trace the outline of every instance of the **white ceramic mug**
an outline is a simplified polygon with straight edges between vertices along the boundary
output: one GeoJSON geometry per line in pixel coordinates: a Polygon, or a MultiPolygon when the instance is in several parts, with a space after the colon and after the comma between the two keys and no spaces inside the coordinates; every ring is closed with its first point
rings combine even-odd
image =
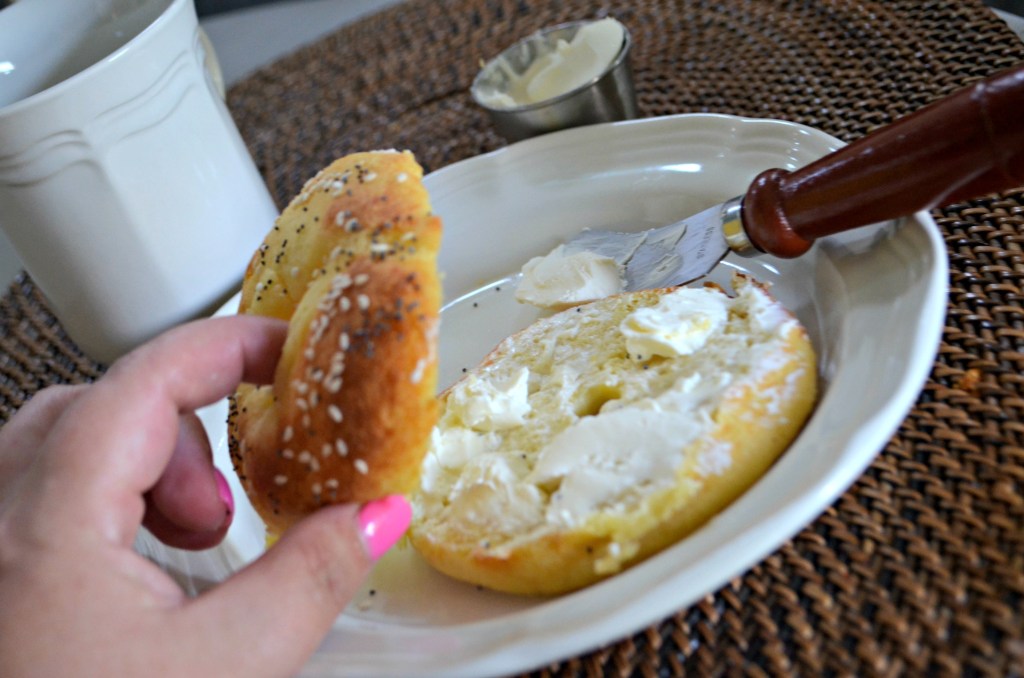
{"type": "Polygon", "coordinates": [[[24,0],[0,11],[0,225],[70,336],[89,356],[106,363],[171,326],[212,310],[237,287],[250,257],[274,222],[276,208],[219,93],[192,0],[24,0]]]}

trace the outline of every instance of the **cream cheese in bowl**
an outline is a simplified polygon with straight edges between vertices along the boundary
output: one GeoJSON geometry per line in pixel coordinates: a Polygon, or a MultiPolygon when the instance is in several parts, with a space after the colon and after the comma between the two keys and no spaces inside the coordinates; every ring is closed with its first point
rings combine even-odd
{"type": "Polygon", "coordinates": [[[515,141],[564,128],[636,118],[638,111],[629,58],[632,42],[629,32],[621,22],[610,18],[573,22],[543,29],[516,43],[484,65],[471,86],[472,97],[490,116],[498,132],[508,140],[515,141]]]}
{"type": "MultiPolygon", "coordinates": [[[[494,108],[511,108],[539,103],[570,92],[591,82],[604,73],[621,50],[625,36],[625,28],[619,21],[609,17],[581,27],[569,41],[563,38],[556,39],[550,51],[541,53],[522,74],[508,72],[507,91],[495,90],[481,91],[480,102],[494,108]]],[[[503,62],[500,67],[509,68],[503,62]]]]}

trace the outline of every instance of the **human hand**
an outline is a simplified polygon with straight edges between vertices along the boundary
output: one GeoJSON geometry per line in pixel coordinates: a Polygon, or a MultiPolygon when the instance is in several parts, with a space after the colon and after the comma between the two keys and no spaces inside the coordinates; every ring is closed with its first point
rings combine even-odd
{"type": "Polygon", "coordinates": [[[192,323],[165,334],[115,363],[105,376],[90,386],[56,387],[40,392],[0,430],[0,662],[5,676],[104,675],[276,676],[294,673],[312,653],[367,574],[371,563],[402,535],[410,519],[408,503],[397,496],[363,506],[329,506],[298,524],[262,557],[220,585],[191,600],[164,571],[131,549],[141,523],[167,543],[187,548],[209,547],[223,539],[231,520],[230,492],[211,464],[209,445],[193,410],[225,397],[241,382],[269,382],[287,330],[284,322],[242,316],[192,323]]]}

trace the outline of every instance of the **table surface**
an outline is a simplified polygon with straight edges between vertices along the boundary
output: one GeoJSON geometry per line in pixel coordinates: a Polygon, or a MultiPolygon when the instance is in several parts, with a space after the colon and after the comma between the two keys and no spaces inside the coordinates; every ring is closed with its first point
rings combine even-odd
{"type": "MultiPolygon", "coordinates": [[[[539,669],[536,675],[833,675],[1024,676],[1024,297],[1024,192],[1023,188],[958,203],[933,212],[948,249],[950,276],[945,330],[930,376],[905,421],[861,478],[818,519],[751,570],[694,605],[630,637],[539,669]]],[[[634,36],[634,71],[642,116],[705,111],[803,122],[848,141],[995,71],[1024,62],[1024,43],[979,0],[821,0],[634,0],[600,7],[626,23],[634,36]]],[[[305,179],[342,153],[371,148],[408,147],[429,171],[505,145],[466,94],[480,58],[537,28],[595,14],[591,0],[409,0],[315,35],[311,44],[242,77],[229,91],[228,105],[278,205],[297,193],[305,179]]],[[[69,342],[30,279],[19,277],[0,300],[0,420],[5,420],[32,394],[47,384],[90,381],[104,371],[69,342]]]]}

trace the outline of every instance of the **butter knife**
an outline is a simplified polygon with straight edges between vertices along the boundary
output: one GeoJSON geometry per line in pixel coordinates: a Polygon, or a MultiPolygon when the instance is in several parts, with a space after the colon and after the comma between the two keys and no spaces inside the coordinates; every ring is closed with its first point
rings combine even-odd
{"type": "Polygon", "coordinates": [[[953,93],[797,170],[767,169],[756,177],[744,194],[668,226],[635,233],[586,230],[565,243],[566,254],[588,251],[614,259],[623,267],[626,291],[686,284],[707,274],[730,250],[747,256],[765,253],[789,259],[805,253],[818,238],[995,192],[1024,185],[1024,65],[997,74],[953,93]]]}

